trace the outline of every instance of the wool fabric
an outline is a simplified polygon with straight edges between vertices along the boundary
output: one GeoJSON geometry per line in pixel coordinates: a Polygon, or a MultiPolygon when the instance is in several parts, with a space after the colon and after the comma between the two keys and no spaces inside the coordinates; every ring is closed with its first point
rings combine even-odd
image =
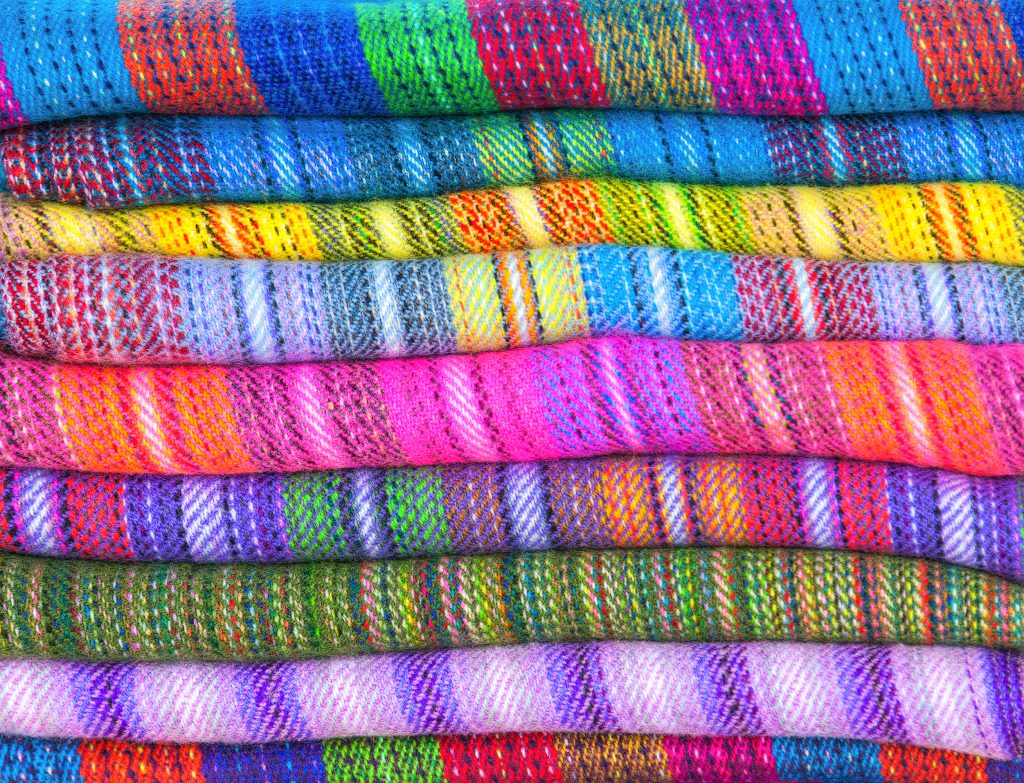
{"type": "Polygon", "coordinates": [[[808,115],[965,108],[1012,110],[1024,109],[1024,70],[1021,51],[1024,24],[1018,4],[1009,0],[866,0],[856,3],[813,0],[651,2],[642,0],[444,0],[381,3],[249,0],[20,0],[0,21],[0,126],[92,114],[175,113],[186,114],[363,115],[470,114],[509,109],[568,106],[685,109],[731,113],[808,115]]]}
{"type": "Polygon", "coordinates": [[[818,456],[899,462],[981,475],[1017,475],[1024,472],[1024,408],[1017,404],[1024,382],[1024,345],[976,346],[950,342],[819,342],[766,345],[645,339],[603,338],[470,356],[253,367],[218,366],[106,368],[57,364],[0,356],[0,465],[133,473],[234,473],[554,459],[630,453],[747,454],[818,456]]]}
{"type": "Polygon", "coordinates": [[[902,340],[949,339],[982,344],[1024,343],[1024,269],[994,264],[835,262],[611,246],[591,246],[400,262],[294,263],[127,256],[52,256],[45,259],[11,258],[0,264],[0,348],[10,353],[62,361],[108,364],[279,363],[469,353],[560,342],[571,338],[644,335],[687,339],[768,342],[796,340],[902,340]]]}
{"type": "Polygon", "coordinates": [[[375,651],[425,650],[499,644],[609,640],[674,641],[749,641],[772,640],[983,645],[1011,649],[1024,649],[1024,585],[962,567],[891,556],[816,550],[726,547],[557,552],[280,565],[115,564],[0,554],[0,655],[117,661],[290,659],[375,651]]]}
{"type": "Polygon", "coordinates": [[[856,186],[839,188],[689,185],[621,180],[565,180],[532,186],[466,191],[428,198],[346,203],[205,204],[154,206],[104,212],[50,202],[27,202],[0,196],[0,257],[21,254],[42,258],[59,253],[94,255],[104,252],[318,261],[424,258],[470,253],[583,244],[649,245],[750,254],[807,256],[825,259],[932,261],[976,260],[1014,264],[1024,264],[1024,191],[1011,186],[988,183],[951,183],[856,186]]]}
{"type": "Polygon", "coordinates": [[[1010,783],[1024,776],[1024,762],[994,760],[979,756],[901,744],[827,738],[707,737],[609,734],[532,734],[420,737],[381,737],[254,745],[194,745],[146,744],[112,740],[71,741],[22,737],[0,737],[0,769],[4,783],[108,783],[112,781],[154,780],[163,783],[410,783],[586,783],[770,783],[815,781],[819,783],[1010,783]]]}
{"type": "Polygon", "coordinates": [[[10,686],[0,693],[0,727],[4,734],[185,743],[202,742],[243,743],[367,736],[472,734],[515,731],[653,733],[734,736],[817,736],[906,743],[1002,759],[1020,758],[1024,753],[1020,715],[1024,707],[1022,654],[973,647],[826,645],[804,643],[678,644],[626,642],[583,645],[521,645],[426,653],[376,655],[265,664],[89,664],[68,661],[0,660],[0,676],[10,686]]]}
{"type": "Polygon", "coordinates": [[[791,458],[681,457],[675,455],[406,469],[211,477],[163,477],[20,470],[0,470],[0,548],[15,553],[124,561],[283,562],[564,549],[702,545],[777,546],[842,549],[929,558],[964,565],[1024,582],[1024,480],[1013,478],[987,478],[880,463],[791,458]]]}
{"type": "Polygon", "coordinates": [[[1024,144],[1024,122],[1018,114],[930,113],[819,118],[747,117],[659,112],[541,111],[452,118],[438,117],[411,120],[250,118],[178,116],[111,117],[25,127],[0,135],[0,189],[19,197],[110,207],[198,201],[254,202],[277,201],[327,201],[428,196],[476,188],[522,185],[565,178],[622,177],[639,180],[721,184],[858,184],[941,181],[994,181],[1024,187],[1024,169],[1018,151],[1024,144]]]}

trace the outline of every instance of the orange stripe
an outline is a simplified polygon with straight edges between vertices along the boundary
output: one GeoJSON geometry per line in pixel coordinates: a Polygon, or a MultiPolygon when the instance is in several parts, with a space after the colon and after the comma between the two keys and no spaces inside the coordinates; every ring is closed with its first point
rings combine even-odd
{"type": "Polygon", "coordinates": [[[167,438],[183,451],[187,462],[204,472],[221,473],[252,466],[247,452],[239,438],[239,428],[235,417],[224,369],[209,368],[197,373],[195,368],[168,368],[168,376],[171,404],[177,416],[177,430],[167,438]]]}

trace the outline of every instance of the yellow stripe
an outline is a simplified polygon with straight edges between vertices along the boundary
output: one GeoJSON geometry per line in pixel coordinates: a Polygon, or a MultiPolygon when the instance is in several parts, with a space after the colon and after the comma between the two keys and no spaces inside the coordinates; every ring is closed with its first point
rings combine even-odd
{"type": "Polygon", "coordinates": [[[529,257],[533,281],[545,342],[551,342],[589,334],[589,320],[584,289],[577,251],[566,249],[547,249],[530,252],[529,257]]]}
{"type": "Polygon", "coordinates": [[[446,260],[444,269],[459,349],[465,352],[505,348],[504,326],[501,316],[501,302],[491,258],[487,256],[465,256],[446,260]]]}
{"type": "MultiPolygon", "coordinates": [[[[208,219],[208,215],[216,215],[219,222],[226,228],[231,225],[227,205],[212,205],[202,209],[192,206],[177,206],[155,207],[145,210],[154,239],[154,251],[170,255],[200,255],[221,256],[225,254],[214,233],[215,223],[208,219]]],[[[229,234],[226,249],[228,254],[241,255],[241,245],[233,244],[229,234]]]]}
{"type": "Polygon", "coordinates": [[[403,259],[411,257],[409,242],[402,227],[397,211],[387,201],[377,201],[367,204],[368,211],[374,222],[374,226],[383,247],[388,256],[394,259],[403,259]]]}
{"type": "Polygon", "coordinates": [[[860,192],[868,195],[875,205],[879,215],[892,260],[932,261],[941,259],[940,250],[933,237],[927,208],[919,190],[912,186],[891,186],[883,188],[859,188],[860,192]]]}
{"type": "Polygon", "coordinates": [[[1005,187],[991,184],[979,184],[971,187],[955,186],[962,198],[970,227],[974,229],[975,239],[977,244],[978,256],[981,260],[1013,264],[1024,263],[1020,240],[1005,187]]]}
{"type": "Polygon", "coordinates": [[[831,215],[829,206],[820,189],[805,187],[793,187],[788,189],[798,216],[799,226],[804,236],[810,255],[815,258],[826,259],[839,259],[845,255],[831,215]]]}
{"type": "Polygon", "coordinates": [[[528,187],[512,187],[504,191],[507,200],[515,215],[529,246],[536,247],[546,247],[551,245],[552,241],[540,211],[532,189],[528,187]]]}
{"type": "Polygon", "coordinates": [[[682,190],[679,186],[663,183],[654,184],[654,193],[659,196],[664,207],[664,214],[668,217],[670,231],[673,236],[673,246],[681,248],[694,248],[698,246],[698,237],[691,212],[682,197],[682,190]]]}

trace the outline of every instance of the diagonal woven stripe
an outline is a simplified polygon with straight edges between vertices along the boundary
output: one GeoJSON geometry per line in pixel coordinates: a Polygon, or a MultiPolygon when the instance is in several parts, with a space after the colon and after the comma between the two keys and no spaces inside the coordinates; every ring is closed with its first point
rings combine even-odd
{"type": "Polygon", "coordinates": [[[0,264],[0,347],[11,353],[68,362],[123,364],[275,363],[471,353],[559,342],[580,337],[645,336],[749,342],[804,340],[911,340],[948,339],[981,344],[1024,342],[1024,269],[993,264],[936,264],[832,262],[599,245],[407,262],[293,263],[126,256],[52,256],[45,259],[13,258],[0,264]]]}
{"type": "MultiPolygon", "coordinates": [[[[587,645],[521,645],[435,653],[373,655],[263,665],[171,663],[103,665],[33,660],[0,660],[0,673],[16,697],[0,702],[0,728],[7,734],[168,742],[252,742],[419,735],[420,713],[403,710],[400,692],[412,671],[435,666],[434,659],[445,658],[452,678],[451,716],[470,734],[516,731],[559,732],[580,721],[580,713],[563,713],[556,707],[567,672],[581,673],[604,690],[606,699],[592,731],[638,734],[706,734],[737,707],[736,696],[718,688],[724,679],[734,679],[735,670],[708,669],[703,663],[711,655],[751,674],[743,705],[757,712],[775,736],[845,737],[893,743],[886,726],[862,721],[864,686],[879,695],[878,709],[903,718],[909,743],[1002,759],[1020,758],[1024,746],[1019,722],[1003,720],[1006,708],[1019,709],[1022,702],[1020,654],[973,648],[756,643],[719,645],[609,642],[587,645]],[[262,706],[264,719],[248,724],[249,690],[269,678],[287,683],[288,712],[280,712],[281,690],[262,706]],[[102,683],[108,677],[135,682],[135,700],[126,708],[97,698],[79,682],[102,683]],[[97,731],[111,709],[129,709],[130,719],[115,733],[97,731]],[[852,679],[849,674],[867,664],[862,673],[852,679]]],[[[787,768],[796,776],[800,758],[788,756],[787,768]]],[[[673,763],[688,769],[676,745],[673,763]]]]}
{"type": "Polygon", "coordinates": [[[974,346],[948,342],[813,342],[770,345],[606,338],[470,356],[366,362],[249,367],[223,366],[100,368],[0,357],[0,390],[8,403],[0,410],[0,465],[137,473],[233,473],[534,460],[632,453],[733,454],[820,456],[900,462],[984,475],[1016,475],[1024,472],[1024,412],[1014,403],[1024,382],[1024,348],[1018,345],[974,346]]]}
{"type": "Polygon", "coordinates": [[[933,261],[979,260],[1012,264],[1024,264],[1024,194],[1013,186],[988,183],[938,183],[919,185],[881,185],[837,188],[692,185],[607,179],[603,180],[564,180],[528,187],[467,191],[429,198],[353,203],[204,204],[155,206],[104,212],[48,202],[30,203],[7,197],[0,200],[0,254],[40,257],[61,253],[91,255],[117,252],[289,260],[403,259],[581,244],[660,245],[674,248],[756,254],[809,256],[826,259],[933,261]]]}
{"type": "Polygon", "coordinates": [[[637,180],[718,184],[869,184],[890,182],[989,181],[1024,186],[1024,173],[1016,153],[1024,141],[1024,122],[1019,115],[942,113],[855,116],[818,119],[743,117],[656,112],[544,111],[416,120],[235,118],[182,116],[101,118],[25,127],[0,134],[0,188],[18,197],[110,207],[197,201],[326,201],[437,195],[466,189],[530,184],[564,178],[623,177],[637,180]]]}
{"type": "MultiPolygon", "coordinates": [[[[1024,586],[976,571],[927,561],[887,556],[790,549],[676,549],[562,552],[318,564],[209,566],[180,564],[124,565],[0,555],[0,593],[14,600],[0,609],[0,657],[33,656],[113,660],[259,660],[333,655],[359,651],[397,651],[545,641],[633,640],[668,641],[773,640],[970,644],[1024,649],[1024,586]]],[[[424,677],[413,675],[405,687],[427,689],[402,696],[411,704],[434,703],[437,711],[423,731],[459,730],[449,703],[458,692],[446,667],[424,677]]],[[[592,686],[576,697],[563,688],[566,710],[586,709],[595,721],[605,698],[592,686]]],[[[277,691],[258,693],[247,685],[255,709],[277,691]]],[[[730,667],[729,660],[701,666],[711,671],[730,667]]],[[[734,682],[721,687],[729,693],[743,692],[734,682]]]]}
{"type": "Polygon", "coordinates": [[[531,783],[538,780],[594,780],[705,783],[757,783],[813,780],[822,783],[912,783],[971,780],[983,783],[1017,779],[1024,770],[1024,761],[1006,762],[944,750],[914,746],[828,738],[708,737],[610,734],[545,734],[541,733],[432,737],[382,737],[255,745],[158,745],[108,740],[76,741],[15,737],[0,738],[0,763],[13,780],[37,780],[41,783],[99,783],[123,776],[153,775],[168,783],[280,783],[283,773],[298,783],[338,783],[345,780],[373,783],[492,781],[531,783]]]}
{"type": "Polygon", "coordinates": [[[691,0],[685,3],[593,0],[433,0],[429,3],[362,3],[313,0],[273,3],[256,0],[24,0],[0,21],[2,125],[78,116],[140,112],[336,116],[387,114],[411,115],[483,113],[500,107],[595,106],[680,109],[776,115],[948,109],[1020,110],[1023,80],[1018,43],[1024,32],[1017,6],[1009,0],[950,0],[946,2],[869,0],[839,4],[826,0],[691,0]]]}
{"type": "Polygon", "coordinates": [[[261,562],[370,559],[386,555],[480,554],[524,550],[704,545],[779,546],[856,550],[937,559],[1024,581],[1024,541],[1020,532],[1024,509],[1022,480],[1013,478],[992,479],[879,463],[791,458],[667,456],[553,461],[527,465],[491,464],[431,468],[215,477],[159,477],[21,470],[0,470],[0,548],[14,553],[125,561],[261,562]]]}

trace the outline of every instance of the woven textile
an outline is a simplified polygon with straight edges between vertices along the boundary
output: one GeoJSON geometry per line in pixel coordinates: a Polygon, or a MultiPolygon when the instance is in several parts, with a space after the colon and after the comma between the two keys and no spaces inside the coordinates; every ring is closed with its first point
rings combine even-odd
{"type": "Polygon", "coordinates": [[[128,477],[106,474],[0,470],[0,549],[28,554],[123,560],[242,562],[377,558],[399,556],[704,544],[795,546],[894,553],[958,563],[1024,582],[1024,480],[994,479],[877,463],[784,458],[690,458],[670,456],[431,468],[215,477],[128,477]]]}
{"type": "Polygon", "coordinates": [[[1,681],[9,684],[0,700],[0,729],[7,734],[168,742],[257,742],[361,736],[470,734],[515,731],[655,733],[734,736],[751,735],[841,737],[913,744],[1006,759],[1024,756],[1022,726],[1024,662],[1020,654],[970,647],[925,647],[757,643],[753,644],[691,645],[625,642],[584,645],[520,645],[434,653],[376,655],[257,665],[227,664],[88,664],[66,661],[0,660],[1,681]]]}
{"type": "Polygon", "coordinates": [[[278,203],[262,205],[231,204],[158,206],[104,212],[53,203],[0,199],[0,254],[45,257],[56,253],[89,254],[124,252],[302,260],[338,260],[426,258],[468,253],[583,244],[655,245],[687,249],[854,260],[974,260],[1024,264],[1024,191],[1010,186],[982,183],[871,186],[838,188],[683,185],[612,180],[582,180],[488,190],[465,191],[432,198],[333,204],[278,203]]]}
{"type": "Polygon", "coordinates": [[[182,367],[100,368],[0,357],[0,388],[7,402],[0,410],[0,464],[9,467],[38,467],[136,473],[233,473],[552,459],[630,453],[731,453],[820,456],[902,462],[983,475],[1024,473],[1024,409],[1017,402],[1024,386],[1024,345],[973,346],[949,342],[819,342],[770,345],[606,338],[469,356],[255,367],[182,367]]]}
{"type": "Polygon", "coordinates": [[[0,262],[0,348],[17,354],[68,361],[110,364],[273,363],[465,353],[560,342],[571,338],[643,335],[705,340],[756,341],[873,339],[878,340],[952,339],[985,344],[1024,341],[1024,268],[990,264],[937,264],[832,262],[609,246],[595,246],[405,262],[287,263],[128,256],[21,258],[0,262]]]}
{"type": "Polygon", "coordinates": [[[819,783],[1010,783],[1024,777],[1024,762],[992,760],[979,756],[899,744],[825,738],[693,737],[612,734],[505,734],[499,735],[354,739],[256,745],[161,745],[95,740],[82,742],[14,737],[0,738],[0,781],[44,783],[108,783],[112,781],[154,780],[164,783],[477,783],[767,783],[815,781],[819,783]]]}
{"type": "Polygon", "coordinates": [[[638,0],[543,0],[441,0],[381,3],[245,0],[20,0],[0,20],[0,125],[79,115],[140,113],[317,115],[460,114],[545,106],[655,107],[743,113],[811,114],[963,108],[1016,110],[1024,107],[1024,71],[1020,53],[1024,24],[1018,4],[1009,0],[868,0],[854,4],[817,0],[645,2],[638,0]]]}
{"type": "Polygon", "coordinates": [[[1024,167],[1017,152],[1024,146],[1024,120],[1019,115],[935,113],[818,119],[752,118],[660,112],[556,111],[414,120],[200,118],[195,116],[104,118],[28,127],[0,135],[0,188],[25,198],[83,203],[96,207],[199,201],[325,201],[434,195],[475,188],[529,184],[563,178],[612,177],[688,183],[743,184],[863,184],[889,182],[988,181],[1024,186],[1024,167]]]}
{"type": "Polygon", "coordinates": [[[793,549],[684,548],[541,553],[366,561],[359,563],[264,565],[115,564],[0,555],[0,593],[10,602],[0,607],[0,656],[62,657],[95,660],[267,660],[366,652],[434,649],[496,644],[606,640],[677,641],[768,640],[974,644],[1024,649],[1024,585],[962,567],[890,556],[793,549]]]}

